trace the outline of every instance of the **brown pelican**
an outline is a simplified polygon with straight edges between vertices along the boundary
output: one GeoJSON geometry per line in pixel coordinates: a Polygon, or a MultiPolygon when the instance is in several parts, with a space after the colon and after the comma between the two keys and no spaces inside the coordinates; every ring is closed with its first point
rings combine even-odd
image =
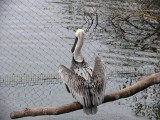
{"type": "Polygon", "coordinates": [[[97,106],[101,104],[103,102],[106,84],[105,72],[104,68],[103,63],[99,57],[97,57],[95,58],[95,62],[94,69],[85,61],[81,53],[81,49],[83,44],[84,34],[85,36],[84,30],[80,29],[79,28],[76,32],[75,36],[76,36],[74,44],[71,50],[73,54],[72,62],[71,65],[71,69],[69,69],[66,67],[62,65],[59,66],[59,73],[62,79],[65,84],[68,91],[69,92],[71,92],[73,97],[77,100],[83,105],[83,109],[84,113],[89,114],[96,114],[97,110],[97,106]]]}

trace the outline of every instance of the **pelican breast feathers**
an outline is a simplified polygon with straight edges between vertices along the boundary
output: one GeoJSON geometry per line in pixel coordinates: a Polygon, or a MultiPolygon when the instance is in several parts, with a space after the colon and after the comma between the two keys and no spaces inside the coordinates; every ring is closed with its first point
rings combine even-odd
{"type": "Polygon", "coordinates": [[[92,73],[92,76],[89,77],[91,77],[90,80],[87,80],[83,77],[77,74],[71,70],[66,67],[62,65],[59,66],[59,73],[63,81],[69,88],[74,98],[76,98],[83,106],[87,107],[92,105],[96,105],[97,106],[103,102],[104,98],[105,89],[106,83],[105,75],[105,71],[103,63],[99,57],[96,57],[95,60],[95,64],[94,69],[92,73]]]}

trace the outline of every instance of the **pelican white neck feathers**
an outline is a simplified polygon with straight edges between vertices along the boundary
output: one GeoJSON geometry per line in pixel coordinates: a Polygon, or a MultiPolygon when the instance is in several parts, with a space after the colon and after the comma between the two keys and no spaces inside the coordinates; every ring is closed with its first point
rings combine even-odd
{"type": "Polygon", "coordinates": [[[78,62],[82,62],[83,61],[83,57],[81,53],[81,49],[83,45],[83,40],[85,35],[84,30],[80,29],[78,29],[75,34],[76,38],[75,37],[75,42],[72,48],[72,52],[75,60],[78,62]]]}
{"type": "Polygon", "coordinates": [[[95,58],[95,62],[94,69],[86,62],[85,61],[81,53],[81,49],[83,44],[84,34],[85,36],[84,30],[80,29],[78,29],[75,34],[76,38],[72,48],[71,50],[73,54],[73,60],[72,58],[71,68],[69,69],[62,65],[59,66],[59,73],[62,79],[65,84],[68,91],[69,92],[71,92],[73,97],[77,100],[83,105],[83,109],[84,113],[89,114],[96,114],[97,110],[97,106],[101,104],[103,102],[104,98],[105,91],[106,85],[105,69],[104,68],[103,63],[99,57],[97,57],[95,58]]]}

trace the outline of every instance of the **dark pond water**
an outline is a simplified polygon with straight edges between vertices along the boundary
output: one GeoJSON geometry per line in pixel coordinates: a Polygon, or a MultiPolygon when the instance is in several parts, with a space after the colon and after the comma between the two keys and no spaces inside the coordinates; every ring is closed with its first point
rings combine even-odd
{"type": "MultiPolygon", "coordinates": [[[[107,86],[106,93],[120,89],[135,83],[139,78],[156,72],[160,72],[160,36],[158,33],[152,34],[152,31],[147,31],[135,28],[131,24],[113,19],[113,16],[118,13],[123,15],[127,14],[127,3],[116,1],[102,0],[98,1],[92,0],[43,0],[39,1],[33,0],[20,0],[16,1],[12,0],[1,0],[0,3],[0,83],[0,120],[10,120],[9,116],[10,112],[28,107],[30,108],[41,107],[48,107],[62,105],[75,101],[70,94],[67,93],[62,82],[61,81],[58,76],[58,65],[63,64],[69,67],[72,56],[70,50],[74,40],[74,33],[76,29],[81,28],[85,30],[86,32],[85,40],[83,48],[83,56],[92,66],[95,56],[99,55],[105,63],[107,76],[107,86]]],[[[99,106],[99,112],[93,116],[85,116],[81,110],[66,114],[57,116],[46,116],[22,118],[19,120],[26,120],[30,119],[37,120],[66,120],[70,119],[75,120],[86,119],[99,120],[117,120],[121,119],[126,120],[135,120],[160,119],[160,85],[155,85],[131,97],[113,102],[107,103],[99,106]]],[[[150,26],[143,23],[136,17],[130,20],[136,25],[150,29],[150,26]]],[[[132,6],[136,7],[136,3],[132,6]]]]}

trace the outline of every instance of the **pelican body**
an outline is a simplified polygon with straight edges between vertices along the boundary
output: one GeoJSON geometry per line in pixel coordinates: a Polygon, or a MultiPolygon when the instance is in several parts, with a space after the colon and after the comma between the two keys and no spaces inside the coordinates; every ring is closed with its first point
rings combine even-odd
{"type": "Polygon", "coordinates": [[[95,64],[94,69],[85,61],[81,53],[81,49],[83,44],[84,34],[85,36],[84,30],[80,29],[79,28],[76,32],[75,37],[76,35],[75,41],[71,50],[71,51],[73,54],[71,65],[71,68],[69,69],[66,67],[62,65],[59,66],[59,73],[62,79],[66,86],[68,92],[71,93],[74,98],[83,105],[83,109],[84,113],[89,114],[96,114],[97,110],[97,106],[101,104],[103,102],[106,85],[105,69],[104,68],[103,63],[99,57],[96,57],[95,60],[95,64]]]}

